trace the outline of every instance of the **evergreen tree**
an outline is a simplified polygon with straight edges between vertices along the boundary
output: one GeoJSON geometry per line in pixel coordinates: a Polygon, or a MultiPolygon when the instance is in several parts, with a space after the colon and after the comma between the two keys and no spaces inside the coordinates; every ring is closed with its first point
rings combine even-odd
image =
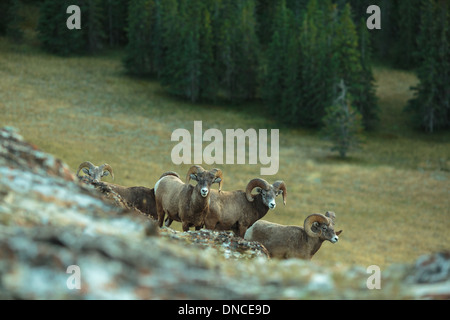
{"type": "Polygon", "coordinates": [[[20,5],[21,5],[19,0],[3,0],[0,4],[0,12],[2,13],[2,17],[0,20],[0,34],[3,34],[14,40],[19,41],[23,38],[23,33],[20,26],[23,20],[19,13],[20,5]]]}
{"type": "Polygon", "coordinates": [[[331,106],[327,107],[325,111],[325,115],[323,119],[323,126],[321,130],[321,133],[324,137],[332,142],[333,146],[331,150],[339,152],[340,157],[345,158],[350,150],[357,149],[361,143],[361,134],[363,130],[362,121],[362,117],[358,111],[352,105],[352,100],[347,87],[343,79],[340,82],[337,86],[339,89],[338,95],[331,106]]]}
{"type": "Polygon", "coordinates": [[[450,79],[450,50],[449,46],[450,36],[450,5],[448,1],[442,0],[426,0],[422,8],[422,16],[420,26],[420,33],[418,39],[420,66],[417,72],[420,82],[418,86],[413,88],[415,92],[415,97],[409,101],[406,110],[412,113],[415,124],[428,132],[433,132],[439,129],[450,128],[450,91],[449,87],[450,79]]]}
{"type": "Polygon", "coordinates": [[[38,28],[39,38],[45,50],[56,54],[65,55],[77,54],[89,52],[94,52],[102,48],[105,35],[103,28],[103,8],[101,4],[101,0],[44,0],[41,6],[38,28]],[[81,30],[68,30],[66,22],[69,16],[66,11],[70,5],[78,5],[82,13],[81,18],[81,30]]]}
{"type": "Polygon", "coordinates": [[[253,98],[256,92],[259,61],[259,44],[256,32],[256,21],[254,0],[237,1],[229,0],[224,0],[221,7],[217,25],[216,48],[216,55],[217,67],[216,72],[220,77],[220,84],[226,99],[235,102],[253,98]]]}
{"type": "Polygon", "coordinates": [[[0,1],[0,12],[4,13],[4,15],[2,19],[0,19],[0,35],[5,35],[8,24],[10,18],[10,14],[12,14],[8,12],[11,5],[10,3],[11,1],[10,0],[0,1]]]}
{"type": "Polygon", "coordinates": [[[302,125],[312,127],[317,127],[321,125],[321,120],[324,115],[325,108],[331,104],[333,93],[333,86],[336,67],[332,60],[333,47],[332,40],[333,36],[331,32],[334,28],[334,8],[329,1],[322,2],[319,6],[318,0],[311,0],[308,4],[306,15],[303,20],[300,37],[301,56],[300,85],[299,100],[296,115],[296,123],[302,125]]]}
{"type": "Polygon", "coordinates": [[[298,95],[300,91],[299,82],[299,62],[300,56],[298,36],[298,28],[296,28],[292,11],[286,7],[285,1],[282,1],[276,9],[273,27],[274,31],[271,42],[269,43],[266,56],[266,69],[263,82],[262,97],[271,110],[274,110],[273,114],[283,122],[289,124],[296,124],[297,119],[298,95]]]}
{"type": "Polygon", "coordinates": [[[336,67],[337,78],[342,78],[345,82],[351,86],[356,82],[357,76],[362,71],[360,51],[358,49],[358,39],[355,26],[351,17],[351,12],[350,5],[346,4],[340,15],[338,23],[335,30],[334,45],[335,51],[334,49],[333,61],[336,67]]]}
{"type": "MultiPolygon", "coordinates": [[[[157,5],[156,19],[158,28],[158,32],[154,35],[158,38],[155,44],[155,57],[159,57],[158,79],[159,77],[162,83],[165,83],[166,79],[165,78],[170,76],[171,72],[171,63],[173,64],[172,58],[180,54],[173,51],[178,44],[178,38],[180,20],[178,19],[179,11],[178,0],[162,0],[157,2],[158,6],[157,5]]],[[[170,83],[170,78],[166,80],[170,83]]]]}
{"type": "Polygon", "coordinates": [[[202,21],[201,34],[200,50],[201,56],[200,58],[202,62],[201,71],[200,88],[200,95],[202,99],[210,100],[214,100],[216,98],[218,87],[218,78],[215,72],[216,67],[214,55],[214,42],[211,17],[210,13],[209,8],[205,8],[202,12],[203,17],[202,21]]]}
{"type": "Polygon", "coordinates": [[[213,46],[211,26],[211,20],[207,1],[193,0],[188,3],[185,1],[180,1],[176,7],[174,2],[172,2],[173,6],[167,9],[164,25],[166,29],[164,37],[165,41],[166,51],[164,62],[164,67],[161,76],[162,84],[167,87],[170,93],[186,98],[194,102],[202,98],[214,98],[215,94],[214,90],[216,81],[216,74],[214,73],[213,46]]]}
{"type": "Polygon", "coordinates": [[[103,48],[103,43],[106,37],[105,32],[103,28],[104,10],[103,12],[102,0],[86,0],[86,1],[82,9],[87,8],[83,12],[87,12],[87,15],[83,15],[86,19],[84,26],[85,37],[87,38],[87,47],[89,52],[94,52],[99,50],[103,48]]]}
{"type": "Polygon", "coordinates": [[[73,1],[67,0],[63,0],[59,1],[55,0],[45,0],[41,6],[38,27],[39,38],[44,49],[50,52],[62,55],[78,54],[84,52],[86,49],[86,43],[84,38],[83,21],[82,19],[82,30],[69,30],[66,25],[66,21],[68,17],[66,10],[69,5],[74,4],[73,1]]]}
{"type": "Polygon", "coordinates": [[[396,42],[394,58],[396,65],[402,68],[411,68],[417,65],[417,59],[414,54],[417,50],[417,43],[416,39],[419,32],[420,11],[423,0],[411,0],[407,1],[398,1],[398,12],[397,16],[398,32],[399,36],[396,42]]]}
{"type": "Polygon", "coordinates": [[[127,0],[102,0],[102,5],[104,9],[105,16],[103,20],[103,25],[102,27],[105,32],[105,36],[110,47],[113,47],[125,45],[127,42],[127,35],[126,28],[127,30],[128,9],[129,3],[133,1],[127,0]]]}
{"type": "Polygon", "coordinates": [[[362,70],[358,79],[354,94],[358,97],[358,108],[363,118],[363,122],[365,129],[370,130],[374,128],[379,119],[379,110],[378,101],[376,95],[375,84],[375,80],[372,69],[372,49],[368,30],[365,25],[365,21],[363,18],[360,24],[359,41],[359,47],[361,59],[361,64],[362,70]]]}
{"type": "Polygon", "coordinates": [[[271,35],[272,37],[274,32],[273,27],[274,23],[277,4],[280,0],[275,1],[271,0],[256,0],[255,9],[255,14],[258,27],[257,30],[257,35],[260,43],[263,48],[266,48],[271,40],[271,35]]]}
{"type": "Polygon", "coordinates": [[[372,128],[377,120],[377,106],[375,93],[373,84],[374,80],[370,65],[370,48],[368,41],[367,29],[362,26],[358,44],[358,38],[355,25],[351,17],[351,9],[350,4],[346,4],[341,12],[338,23],[336,28],[333,61],[336,68],[336,78],[344,80],[348,87],[353,100],[353,104],[361,114],[366,128],[372,128]]]}
{"type": "Polygon", "coordinates": [[[154,44],[153,39],[155,35],[153,19],[156,7],[154,0],[137,0],[135,1],[130,1],[128,9],[128,43],[126,47],[126,55],[124,59],[124,65],[129,72],[135,74],[150,74],[155,72],[154,59],[154,44]]]}

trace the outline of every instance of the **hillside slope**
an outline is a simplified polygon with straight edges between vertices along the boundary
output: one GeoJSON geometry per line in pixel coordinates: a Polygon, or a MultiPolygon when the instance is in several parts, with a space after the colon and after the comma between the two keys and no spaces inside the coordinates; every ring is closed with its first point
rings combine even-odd
{"type": "Polygon", "coordinates": [[[237,240],[225,232],[219,233],[204,230],[184,233],[166,230],[159,232],[152,221],[105,202],[95,190],[79,184],[64,163],[27,142],[12,128],[2,128],[0,132],[0,299],[15,299],[294,299],[303,298],[352,299],[371,299],[450,298],[450,252],[423,257],[414,265],[397,265],[382,271],[380,289],[369,290],[367,284],[372,282],[364,267],[354,266],[321,267],[312,262],[293,259],[288,261],[268,260],[261,250],[242,240],[237,240]]]}
{"type": "MultiPolygon", "coordinates": [[[[447,132],[430,136],[409,130],[401,111],[411,92],[407,90],[417,79],[410,73],[377,67],[375,74],[377,82],[382,121],[378,129],[368,134],[363,150],[351,154],[348,160],[342,161],[329,151],[329,144],[318,137],[316,132],[280,127],[261,111],[263,107],[255,103],[236,106],[213,104],[192,104],[169,97],[157,82],[146,79],[131,78],[123,73],[120,52],[98,56],[65,58],[48,55],[28,44],[16,45],[0,37],[0,124],[17,127],[26,140],[38,145],[41,149],[63,160],[74,172],[81,162],[88,160],[97,165],[107,162],[115,169],[115,183],[128,186],[153,186],[163,172],[173,170],[183,176],[191,165],[175,165],[171,159],[171,152],[176,143],[171,141],[173,131],[180,128],[186,129],[193,135],[194,120],[202,121],[204,131],[210,128],[219,129],[224,135],[227,129],[280,129],[279,171],[275,176],[263,176],[271,183],[279,179],[285,181],[289,194],[286,207],[278,200],[276,209],[268,212],[264,219],[283,224],[301,225],[310,213],[334,211],[337,217],[336,227],[344,230],[337,245],[325,244],[312,260],[322,265],[351,264],[386,267],[392,264],[410,261],[421,255],[449,249],[446,233],[450,228],[449,212],[450,204],[450,136],[447,132]]],[[[224,190],[243,189],[251,178],[259,177],[262,164],[218,165],[224,172],[224,190]]],[[[180,224],[175,222],[172,226],[180,231],[180,224]]]]}

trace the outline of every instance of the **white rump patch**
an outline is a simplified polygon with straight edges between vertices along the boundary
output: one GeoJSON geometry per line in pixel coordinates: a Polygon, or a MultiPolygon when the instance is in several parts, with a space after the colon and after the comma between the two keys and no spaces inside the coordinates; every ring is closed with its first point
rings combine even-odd
{"type": "Polygon", "coordinates": [[[254,223],[251,227],[246,230],[244,237],[245,240],[252,240],[253,234],[253,229],[255,225],[254,223]]]}
{"type": "Polygon", "coordinates": [[[158,187],[161,180],[165,178],[167,176],[163,177],[157,181],[154,187],[154,192],[156,193],[158,187]]]}

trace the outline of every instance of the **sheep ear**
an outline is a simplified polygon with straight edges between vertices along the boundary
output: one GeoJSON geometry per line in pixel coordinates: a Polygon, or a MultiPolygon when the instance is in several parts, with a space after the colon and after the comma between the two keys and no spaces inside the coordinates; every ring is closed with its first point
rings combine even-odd
{"type": "Polygon", "coordinates": [[[109,174],[109,172],[108,171],[104,171],[102,174],[102,176],[108,176],[109,174]]]}
{"type": "Polygon", "coordinates": [[[311,230],[315,233],[316,233],[320,230],[316,230],[318,229],[320,224],[318,224],[320,223],[316,221],[312,223],[311,230]]]}
{"type": "Polygon", "coordinates": [[[213,183],[219,183],[223,180],[221,178],[216,178],[213,183]]]}
{"type": "Polygon", "coordinates": [[[196,175],[194,174],[190,174],[190,178],[196,181],[198,181],[198,179],[196,175]]]}
{"type": "Polygon", "coordinates": [[[83,168],[82,170],[85,174],[89,174],[89,170],[87,168],[83,168]]]}
{"type": "Polygon", "coordinates": [[[344,230],[341,230],[334,233],[338,236],[342,233],[342,231],[344,230]]]}
{"type": "Polygon", "coordinates": [[[283,193],[283,190],[279,190],[276,195],[277,196],[283,193]]]}
{"type": "Polygon", "coordinates": [[[261,193],[262,189],[259,187],[257,187],[256,190],[257,193],[261,193]]]}

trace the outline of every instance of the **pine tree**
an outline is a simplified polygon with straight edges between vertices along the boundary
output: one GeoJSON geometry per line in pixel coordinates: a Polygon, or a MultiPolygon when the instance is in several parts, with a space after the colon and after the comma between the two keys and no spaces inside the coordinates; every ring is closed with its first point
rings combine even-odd
{"type": "Polygon", "coordinates": [[[333,62],[336,67],[336,79],[343,79],[352,93],[352,89],[357,82],[358,75],[362,72],[361,59],[360,51],[358,49],[358,39],[355,26],[351,17],[351,12],[350,5],[346,4],[340,15],[335,34],[334,41],[334,47],[333,62]]]}
{"type": "Polygon", "coordinates": [[[331,106],[327,107],[325,111],[325,115],[323,119],[323,126],[321,130],[321,133],[326,139],[331,141],[333,145],[331,150],[339,152],[340,157],[345,158],[348,152],[359,148],[362,140],[361,135],[363,130],[362,121],[362,117],[358,111],[352,105],[352,100],[347,87],[343,79],[341,79],[340,83],[336,86],[339,90],[338,95],[331,106]]]}
{"type": "Polygon", "coordinates": [[[64,55],[78,54],[97,51],[102,48],[105,35],[103,28],[103,8],[100,0],[44,0],[41,6],[38,28],[39,37],[44,49],[55,54],[64,55]],[[82,13],[80,30],[68,30],[66,23],[69,16],[66,12],[67,8],[73,4],[79,6],[82,13]]]}
{"type": "Polygon", "coordinates": [[[214,42],[212,26],[211,15],[208,7],[205,7],[202,11],[202,22],[200,41],[200,51],[201,55],[200,58],[202,62],[201,68],[200,89],[200,97],[205,100],[215,100],[218,88],[218,78],[215,72],[216,68],[214,56],[214,42]]]}
{"type": "MultiPolygon", "coordinates": [[[[84,37],[84,31],[79,30],[69,30],[66,25],[66,21],[68,17],[66,10],[69,5],[74,4],[73,1],[67,0],[58,1],[56,0],[45,0],[41,6],[38,27],[39,40],[40,40],[44,49],[52,53],[63,55],[79,54],[85,52],[87,46],[84,37]]],[[[82,25],[82,30],[84,26],[82,25]]]]}
{"type": "Polygon", "coordinates": [[[312,127],[319,127],[325,111],[325,108],[330,105],[332,101],[335,72],[336,67],[331,59],[334,47],[332,43],[334,24],[333,16],[334,12],[334,8],[328,0],[319,4],[317,0],[311,0],[308,4],[307,11],[302,24],[300,38],[301,55],[300,84],[299,101],[296,116],[296,122],[301,125],[312,127]]]}
{"type": "Polygon", "coordinates": [[[220,85],[226,99],[233,102],[238,102],[249,99],[254,97],[256,91],[259,62],[259,43],[256,31],[256,17],[254,0],[237,1],[229,0],[224,0],[221,5],[218,21],[216,25],[216,57],[217,65],[216,74],[219,75],[220,85]]]}
{"type": "Polygon", "coordinates": [[[135,74],[151,74],[156,72],[154,64],[154,54],[153,39],[155,35],[154,28],[153,18],[155,14],[155,0],[137,0],[135,1],[130,1],[128,9],[128,43],[126,47],[126,55],[124,59],[124,65],[129,72],[135,74]]]}
{"type": "Polygon", "coordinates": [[[372,69],[372,50],[369,32],[365,24],[365,19],[363,19],[359,25],[359,42],[358,42],[360,54],[361,73],[359,74],[356,86],[353,93],[357,98],[358,102],[357,107],[363,118],[363,124],[365,129],[368,130],[374,129],[379,120],[379,110],[378,101],[376,95],[375,84],[375,80],[372,69]]]}
{"type": "Polygon", "coordinates": [[[102,5],[105,16],[103,20],[103,25],[102,27],[105,32],[106,37],[110,47],[114,47],[126,45],[127,41],[127,34],[126,30],[127,26],[128,12],[129,3],[133,1],[130,0],[102,0],[102,5]]]}
{"type": "Polygon", "coordinates": [[[106,37],[104,29],[103,30],[104,22],[103,24],[104,15],[102,3],[102,0],[88,0],[83,7],[84,11],[81,12],[87,12],[86,19],[84,26],[84,31],[86,35],[88,51],[92,53],[97,51],[103,48],[103,44],[106,37]]]}
{"type": "Polygon", "coordinates": [[[339,18],[339,22],[336,27],[336,32],[335,36],[333,62],[336,68],[336,79],[343,79],[349,88],[349,92],[353,100],[353,104],[361,114],[366,128],[372,128],[376,122],[377,118],[377,109],[376,98],[373,83],[374,81],[369,61],[370,55],[366,30],[362,30],[360,35],[359,44],[355,25],[351,17],[351,9],[350,4],[346,4],[343,9],[339,18]]]}
{"type": "Polygon", "coordinates": [[[21,5],[19,0],[3,0],[0,4],[0,12],[2,13],[2,17],[0,20],[0,34],[4,34],[10,38],[16,41],[20,41],[23,37],[23,32],[20,26],[23,20],[19,13],[20,5],[21,5]]]}
{"type": "Polygon", "coordinates": [[[449,46],[450,38],[450,5],[448,1],[442,0],[426,0],[422,9],[422,14],[420,28],[420,33],[418,39],[420,66],[417,72],[420,82],[418,86],[413,88],[415,92],[415,97],[409,101],[406,110],[412,114],[416,125],[431,133],[439,129],[450,128],[450,91],[449,87],[450,79],[450,50],[449,46]]]}
{"type": "Polygon", "coordinates": [[[164,20],[164,39],[166,54],[164,60],[164,66],[161,75],[161,81],[171,94],[177,95],[195,102],[202,98],[210,98],[215,96],[214,90],[216,81],[215,77],[213,55],[213,46],[211,26],[211,19],[209,11],[208,1],[194,0],[189,2],[181,1],[176,5],[174,0],[171,7],[166,8],[164,20]]]}
{"type": "Polygon", "coordinates": [[[411,68],[417,65],[417,59],[414,54],[417,50],[417,43],[416,39],[419,32],[420,11],[422,0],[411,0],[407,1],[398,1],[398,30],[399,36],[396,42],[395,51],[395,64],[402,68],[411,68]]]}
{"type": "Polygon", "coordinates": [[[282,1],[276,9],[273,28],[274,32],[271,41],[268,46],[266,57],[266,71],[264,75],[262,94],[264,100],[277,118],[281,121],[287,124],[296,124],[297,118],[298,96],[300,90],[299,83],[299,62],[300,56],[298,36],[298,29],[295,24],[292,11],[286,7],[285,1],[282,1]]]}

